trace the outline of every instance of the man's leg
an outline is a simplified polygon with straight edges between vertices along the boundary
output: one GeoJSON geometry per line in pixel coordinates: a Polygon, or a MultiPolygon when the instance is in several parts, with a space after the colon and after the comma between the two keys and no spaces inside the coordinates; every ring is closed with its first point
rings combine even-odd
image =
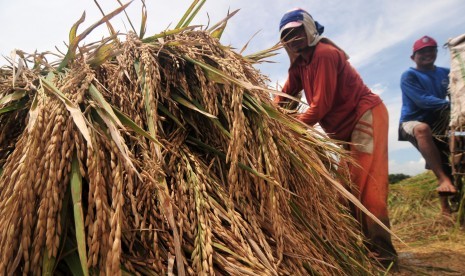
{"type": "MultiPolygon", "coordinates": [[[[454,178],[452,172],[452,167],[451,160],[449,159],[451,155],[449,146],[448,141],[445,141],[434,138],[434,142],[438,150],[441,157],[441,166],[443,171],[450,180],[454,186],[457,191],[458,188],[454,182],[454,178]]],[[[442,213],[445,215],[449,215],[453,212],[452,208],[450,204],[451,199],[450,198],[451,196],[458,196],[457,193],[454,195],[449,194],[451,193],[441,193],[440,191],[439,196],[442,213]]]]}
{"type": "MultiPolygon", "coordinates": [[[[426,162],[425,168],[429,170],[433,170],[439,182],[438,174],[446,175],[451,182],[452,177],[452,173],[449,161],[448,147],[447,143],[439,141],[433,137],[431,129],[427,124],[417,121],[411,121],[409,122],[404,122],[399,129],[399,137],[403,136],[403,139],[408,141],[417,148],[424,158],[426,162]],[[423,147],[434,149],[433,154],[429,154],[425,151],[420,150],[418,141],[414,135],[415,128],[417,128],[417,134],[420,134],[419,138],[425,137],[428,139],[423,139],[423,147]],[[439,172],[438,168],[439,165],[439,172]]],[[[448,200],[448,195],[441,192],[439,192],[439,196],[442,212],[445,214],[451,214],[451,209],[448,200]]]]}
{"type": "Polygon", "coordinates": [[[456,190],[447,174],[444,171],[442,165],[442,160],[441,155],[436,145],[433,140],[431,129],[426,123],[421,123],[413,128],[413,133],[417,141],[419,150],[426,162],[437,178],[439,187],[437,189],[438,192],[455,193],[456,190]]]}

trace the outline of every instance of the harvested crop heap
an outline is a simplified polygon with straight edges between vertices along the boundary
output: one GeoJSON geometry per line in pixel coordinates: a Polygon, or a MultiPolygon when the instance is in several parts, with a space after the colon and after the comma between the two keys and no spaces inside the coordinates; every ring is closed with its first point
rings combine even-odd
{"type": "Polygon", "coordinates": [[[359,230],[345,208],[338,203],[342,195],[336,191],[346,174],[337,168],[334,156],[339,156],[339,150],[318,133],[304,128],[297,122],[274,108],[265,89],[265,79],[247,59],[224,46],[210,32],[185,28],[181,31],[141,40],[133,32],[122,42],[112,38],[77,50],[71,40],[68,53],[58,66],[48,65],[40,55],[25,56],[15,65],[2,67],[0,81],[0,188],[0,273],[39,274],[68,271],[112,275],[121,273],[195,275],[215,274],[222,275],[366,275],[375,271],[364,251],[359,230]],[[33,68],[24,67],[26,59],[34,59],[33,68]]]}
{"type": "Polygon", "coordinates": [[[461,224],[465,224],[465,190],[463,187],[465,172],[465,111],[464,107],[465,105],[465,34],[449,39],[447,45],[450,51],[451,68],[449,89],[451,105],[451,113],[449,127],[451,138],[450,140],[452,168],[452,172],[454,176],[455,185],[461,188],[461,192],[458,196],[459,198],[458,219],[461,224]]]}

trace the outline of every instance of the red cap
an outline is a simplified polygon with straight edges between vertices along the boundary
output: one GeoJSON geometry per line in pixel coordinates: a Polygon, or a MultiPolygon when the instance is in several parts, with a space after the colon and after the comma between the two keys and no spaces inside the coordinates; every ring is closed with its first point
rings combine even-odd
{"type": "Polygon", "coordinates": [[[426,47],[437,47],[437,42],[432,38],[428,36],[423,36],[423,37],[419,39],[416,41],[415,42],[413,46],[413,53],[414,53],[419,50],[426,47]]]}

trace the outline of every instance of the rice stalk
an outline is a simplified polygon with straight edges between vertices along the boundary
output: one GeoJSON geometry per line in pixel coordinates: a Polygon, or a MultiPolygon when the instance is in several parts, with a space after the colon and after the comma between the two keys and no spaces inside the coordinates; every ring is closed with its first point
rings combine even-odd
{"type": "Polygon", "coordinates": [[[0,127],[9,131],[0,136],[0,165],[3,169],[0,179],[0,250],[7,253],[0,257],[0,272],[41,274],[44,256],[56,259],[55,273],[70,273],[79,261],[81,273],[87,274],[192,275],[307,275],[374,275],[379,271],[366,256],[360,229],[340,199],[350,196],[346,190],[348,173],[337,161],[346,157],[343,151],[324,135],[303,125],[271,104],[266,79],[252,65],[259,57],[248,59],[221,44],[211,33],[187,26],[201,1],[194,2],[192,8],[180,22],[179,28],[144,39],[131,32],[119,43],[112,43],[114,36],[75,52],[77,45],[96,25],[109,21],[109,14],[77,36],[78,21],[70,33],[70,47],[61,61],[50,65],[40,54],[27,57],[35,63],[31,68],[17,65],[0,70],[1,109],[17,105],[0,114],[0,127]],[[65,204],[66,193],[73,190],[73,204],[65,204]],[[60,214],[66,211],[74,214],[74,221],[60,214]],[[107,46],[111,54],[102,54],[107,46]]]}

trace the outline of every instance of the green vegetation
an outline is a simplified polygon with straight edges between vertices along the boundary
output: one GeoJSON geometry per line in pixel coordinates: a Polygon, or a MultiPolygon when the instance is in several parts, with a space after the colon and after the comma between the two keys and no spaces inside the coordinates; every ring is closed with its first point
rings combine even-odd
{"type": "Polygon", "coordinates": [[[465,255],[465,232],[458,222],[458,212],[448,216],[442,215],[438,195],[436,191],[437,183],[434,175],[430,172],[425,173],[402,180],[395,185],[390,185],[389,208],[392,229],[403,241],[393,239],[399,255],[401,275],[458,275],[465,270],[463,259],[465,255]]]}
{"type": "Polygon", "coordinates": [[[399,182],[412,176],[404,174],[400,173],[402,174],[389,174],[389,182],[390,184],[394,184],[399,182]]]}

